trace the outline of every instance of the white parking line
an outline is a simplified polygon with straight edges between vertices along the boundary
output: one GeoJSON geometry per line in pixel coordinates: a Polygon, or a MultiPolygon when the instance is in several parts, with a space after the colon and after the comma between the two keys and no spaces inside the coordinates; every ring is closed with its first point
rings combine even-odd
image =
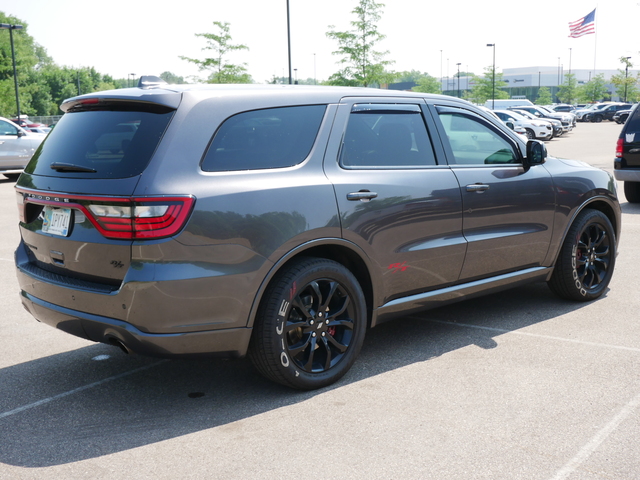
{"type": "Polygon", "coordinates": [[[576,456],[572,459],[559,471],[549,480],[562,480],[566,478],[578,468],[600,445],[625,419],[629,417],[640,404],[640,393],[626,405],[622,409],[610,422],[606,425],[580,450],[576,456]]]}
{"type": "Polygon", "coordinates": [[[534,337],[559,341],[606,348],[636,352],[640,352],[640,348],[623,346],[578,340],[561,337],[550,336],[512,330],[502,329],[478,325],[450,322],[412,316],[411,318],[428,321],[433,323],[437,323],[461,327],[492,331],[499,333],[506,333],[518,335],[534,337]]]}
{"type": "Polygon", "coordinates": [[[0,414],[0,419],[1,419],[53,401],[91,388],[140,372],[166,362],[167,360],[162,360],[152,364],[142,367],[92,383],[57,395],[34,402],[0,414]]]}
{"type": "MultiPolygon", "coordinates": [[[[625,405],[619,413],[608,423],[561,469],[549,480],[564,480],[571,474],[577,470],[580,465],[586,461],[589,457],[608,437],[625,420],[640,406],[640,394],[639,394],[625,405]]],[[[419,318],[431,322],[456,326],[490,331],[498,333],[507,333],[573,343],[604,348],[608,348],[636,352],[640,352],[640,348],[629,347],[570,339],[564,338],[530,333],[469,324],[458,323],[429,319],[419,318]]]]}

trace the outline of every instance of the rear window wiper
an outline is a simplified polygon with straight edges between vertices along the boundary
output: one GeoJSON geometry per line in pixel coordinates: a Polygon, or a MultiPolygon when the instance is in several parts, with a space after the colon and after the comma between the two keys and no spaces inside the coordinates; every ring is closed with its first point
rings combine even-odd
{"type": "Polygon", "coordinates": [[[79,172],[98,173],[95,169],[78,165],[67,163],[58,162],[54,162],[50,164],[50,168],[59,172],[79,172]]]}

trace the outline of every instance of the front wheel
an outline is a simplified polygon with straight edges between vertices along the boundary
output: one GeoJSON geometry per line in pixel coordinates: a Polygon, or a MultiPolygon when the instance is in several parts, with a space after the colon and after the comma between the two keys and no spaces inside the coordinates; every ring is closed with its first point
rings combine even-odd
{"type": "Polygon", "coordinates": [[[640,203],[640,182],[636,182],[624,181],[624,191],[626,199],[630,203],[640,203]]]}
{"type": "Polygon", "coordinates": [[[616,253],[616,243],[614,230],[608,218],[601,211],[586,209],[579,214],[572,225],[563,243],[551,278],[548,283],[552,291],[563,298],[580,301],[589,301],[600,297],[606,289],[611,279],[614,269],[616,253]]]}
{"type": "Polygon", "coordinates": [[[596,123],[601,123],[603,119],[604,118],[600,115],[596,115],[593,119],[592,121],[596,123]]]}
{"type": "Polygon", "coordinates": [[[249,357],[259,372],[272,381],[297,389],[312,390],[332,384],[343,376],[353,364],[363,344],[366,327],[366,307],[362,290],[357,280],[347,268],[335,261],[318,258],[302,258],[287,267],[275,277],[267,289],[259,308],[249,349],[249,357]]]}
{"type": "Polygon", "coordinates": [[[524,130],[526,130],[526,135],[527,139],[534,139],[536,138],[535,134],[533,130],[529,128],[528,128],[524,130]]]}

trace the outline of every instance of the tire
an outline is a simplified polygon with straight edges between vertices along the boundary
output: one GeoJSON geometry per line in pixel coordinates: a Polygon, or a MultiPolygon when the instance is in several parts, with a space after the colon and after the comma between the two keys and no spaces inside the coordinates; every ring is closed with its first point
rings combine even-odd
{"type": "Polygon", "coordinates": [[[591,120],[596,123],[601,123],[603,119],[604,118],[600,115],[597,115],[591,120]]]}
{"type": "Polygon", "coordinates": [[[332,260],[304,257],[288,266],[273,279],[266,291],[258,310],[248,354],[256,369],[268,379],[289,387],[302,390],[310,390],[320,388],[336,382],[349,370],[356,358],[364,341],[367,315],[363,292],[355,277],[346,267],[332,260]]]}
{"type": "Polygon", "coordinates": [[[552,276],[548,283],[552,291],[559,296],[570,300],[581,301],[590,301],[598,298],[604,293],[611,279],[614,270],[616,254],[616,242],[614,230],[608,218],[601,211],[585,209],[576,218],[566,236],[557,259],[552,276]]]}
{"type": "Polygon", "coordinates": [[[526,128],[526,137],[529,139],[534,139],[536,138],[535,134],[532,129],[526,128]]]}
{"type": "Polygon", "coordinates": [[[634,182],[624,181],[624,193],[626,198],[629,203],[640,203],[640,182],[634,182]]]}
{"type": "Polygon", "coordinates": [[[3,174],[6,178],[13,181],[17,181],[20,175],[19,173],[17,174],[3,174]]]}

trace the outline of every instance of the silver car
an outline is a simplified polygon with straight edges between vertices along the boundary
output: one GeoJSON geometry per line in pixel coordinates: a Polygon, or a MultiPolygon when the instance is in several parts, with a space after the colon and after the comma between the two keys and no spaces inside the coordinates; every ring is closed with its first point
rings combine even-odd
{"type": "Polygon", "coordinates": [[[6,177],[13,180],[17,179],[35,152],[46,136],[46,134],[36,133],[30,132],[22,128],[5,118],[0,117],[0,173],[6,177]]]}

